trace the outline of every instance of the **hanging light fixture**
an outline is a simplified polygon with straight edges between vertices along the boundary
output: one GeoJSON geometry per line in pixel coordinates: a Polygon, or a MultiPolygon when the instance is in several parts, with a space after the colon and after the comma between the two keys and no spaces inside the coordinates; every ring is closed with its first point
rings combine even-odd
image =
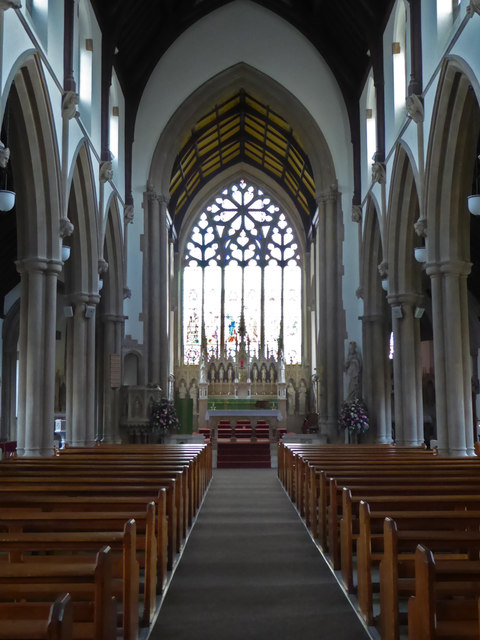
{"type": "Polygon", "coordinates": [[[475,189],[476,193],[468,196],[467,200],[469,212],[473,215],[480,215],[480,198],[479,187],[480,169],[479,165],[480,155],[478,155],[475,161],[475,189]]]}
{"type": "MultiPolygon", "coordinates": [[[[15,204],[15,193],[7,188],[8,171],[7,167],[10,156],[10,149],[0,140],[0,169],[2,174],[2,178],[0,192],[0,211],[6,212],[12,210],[15,204]]],[[[6,142],[8,143],[9,113],[9,101],[7,101],[4,117],[4,130],[6,142]]]]}
{"type": "Polygon", "coordinates": [[[420,263],[425,263],[426,261],[426,247],[424,246],[414,247],[414,251],[415,259],[420,263]]]}

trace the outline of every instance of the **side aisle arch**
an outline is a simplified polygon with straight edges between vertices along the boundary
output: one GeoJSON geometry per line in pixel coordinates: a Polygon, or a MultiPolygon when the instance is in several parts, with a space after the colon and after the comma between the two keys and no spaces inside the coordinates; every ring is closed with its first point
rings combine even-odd
{"type": "Polygon", "coordinates": [[[66,438],[68,443],[74,446],[90,445],[94,443],[96,438],[95,421],[95,324],[96,308],[99,301],[98,211],[91,160],[87,144],[80,143],[73,167],[68,203],[68,217],[74,227],[70,240],[71,246],[71,256],[65,267],[65,299],[71,310],[66,322],[66,438]]]}
{"type": "Polygon", "coordinates": [[[382,285],[388,283],[380,225],[380,214],[372,197],[367,202],[365,217],[361,263],[362,282],[364,305],[364,313],[362,317],[362,331],[364,362],[362,379],[364,398],[368,409],[371,422],[371,430],[367,437],[378,443],[390,443],[392,439],[391,426],[391,367],[388,355],[388,347],[391,323],[386,302],[386,294],[382,285]]]}
{"type": "Polygon", "coordinates": [[[8,145],[11,151],[11,165],[14,187],[17,195],[15,212],[17,220],[17,268],[21,278],[18,376],[17,399],[18,406],[17,425],[17,450],[19,455],[50,455],[53,450],[55,381],[55,344],[57,281],[62,265],[60,258],[60,236],[61,196],[58,146],[53,120],[52,109],[45,79],[39,59],[35,55],[21,61],[17,71],[12,71],[5,116],[9,118],[9,136],[8,145]]]}
{"type": "Polygon", "coordinates": [[[470,79],[471,70],[458,59],[449,59],[444,64],[438,86],[434,109],[426,163],[425,208],[428,226],[427,247],[427,273],[431,279],[436,398],[437,435],[440,452],[456,455],[473,454],[473,429],[470,344],[469,333],[467,278],[470,272],[470,222],[467,207],[467,197],[471,192],[480,126],[478,83],[470,79]]]}

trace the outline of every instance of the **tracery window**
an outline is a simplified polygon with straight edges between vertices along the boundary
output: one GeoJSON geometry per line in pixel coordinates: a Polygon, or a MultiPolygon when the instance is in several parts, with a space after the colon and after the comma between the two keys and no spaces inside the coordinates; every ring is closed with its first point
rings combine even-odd
{"type": "Polygon", "coordinates": [[[286,363],[299,363],[301,356],[301,262],[294,230],[285,214],[273,200],[259,188],[242,180],[226,188],[202,212],[192,230],[185,252],[183,278],[183,359],[185,364],[199,364],[203,329],[208,357],[235,357],[240,340],[239,328],[242,316],[245,324],[245,341],[251,357],[278,357],[279,347],[282,343],[286,363]]]}

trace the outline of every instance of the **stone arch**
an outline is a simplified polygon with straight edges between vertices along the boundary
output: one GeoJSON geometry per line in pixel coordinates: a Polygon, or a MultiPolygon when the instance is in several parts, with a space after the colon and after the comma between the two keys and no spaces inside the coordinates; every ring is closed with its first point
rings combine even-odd
{"type": "Polygon", "coordinates": [[[414,248],[417,242],[414,225],[419,216],[419,201],[417,185],[410,160],[403,146],[398,144],[393,165],[389,199],[389,208],[386,245],[386,258],[390,267],[389,272],[389,296],[401,296],[407,293],[420,293],[420,278],[421,270],[418,264],[414,259],[414,248]]]}
{"type": "Polygon", "coordinates": [[[123,240],[118,200],[112,194],[107,209],[103,254],[108,265],[107,271],[100,274],[103,286],[100,292],[99,314],[96,329],[97,387],[98,437],[105,442],[115,442],[119,440],[119,428],[120,388],[122,384],[122,346],[124,331],[123,298],[124,284],[123,240]]]}
{"type": "Polygon", "coordinates": [[[440,74],[432,117],[432,127],[427,149],[425,179],[425,209],[428,227],[427,246],[427,271],[431,284],[436,396],[437,438],[440,452],[456,455],[473,454],[473,423],[471,377],[471,360],[468,317],[467,277],[470,272],[470,222],[467,207],[467,196],[471,191],[476,149],[480,128],[479,89],[469,67],[457,58],[449,58],[445,62],[440,74]]]}
{"type": "Polygon", "coordinates": [[[54,406],[55,398],[55,362],[51,355],[55,350],[57,278],[62,266],[60,259],[60,220],[62,213],[61,179],[58,145],[47,82],[39,58],[30,52],[18,59],[7,80],[8,99],[6,106],[9,123],[9,137],[7,144],[11,151],[10,162],[16,196],[17,250],[17,266],[21,279],[21,287],[17,400],[18,405],[17,438],[17,451],[19,455],[49,455],[53,453],[54,406]]]}
{"type": "Polygon", "coordinates": [[[95,354],[96,307],[100,299],[98,290],[99,276],[98,236],[99,232],[98,211],[91,160],[87,144],[84,140],[79,144],[72,169],[68,202],[68,216],[74,226],[74,230],[70,239],[71,247],[71,256],[66,265],[65,289],[66,299],[71,303],[72,315],[67,321],[66,406],[66,439],[68,443],[77,446],[93,445],[97,437],[95,414],[96,359],[95,354]]]}
{"type": "Polygon", "coordinates": [[[373,198],[369,196],[366,207],[361,258],[362,287],[364,304],[364,313],[362,317],[363,370],[362,378],[363,394],[368,410],[370,421],[370,432],[366,437],[370,440],[381,443],[391,443],[391,366],[388,356],[388,347],[391,325],[386,300],[386,292],[382,287],[382,278],[385,274],[382,270],[386,265],[384,258],[385,249],[382,241],[380,209],[373,198]]]}
{"type": "Polygon", "coordinates": [[[189,96],[172,117],[159,138],[152,160],[149,179],[159,193],[168,194],[173,163],[178,151],[178,140],[184,139],[194,122],[210,109],[213,103],[227,99],[233,93],[241,89],[251,92],[278,112],[293,128],[299,137],[311,163],[317,190],[324,191],[337,181],[332,157],[324,136],[310,114],[294,95],[274,80],[248,64],[239,63],[218,74],[195,91],[189,96]]]}
{"type": "Polygon", "coordinates": [[[98,296],[98,262],[99,258],[98,249],[98,206],[96,196],[91,158],[86,141],[82,141],[77,148],[69,182],[68,216],[74,226],[74,230],[70,239],[71,247],[71,256],[68,264],[66,288],[68,295],[73,296],[98,296]]]}
{"type": "Polygon", "coordinates": [[[395,401],[395,441],[400,444],[420,445],[424,440],[423,433],[423,411],[420,342],[420,323],[418,308],[424,309],[421,286],[422,266],[414,259],[414,248],[416,243],[415,224],[419,217],[420,208],[417,187],[410,160],[404,147],[398,144],[393,164],[389,203],[387,239],[387,258],[389,266],[388,301],[392,308],[392,326],[394,337],[395,351],[393,362],[395,401]]]}

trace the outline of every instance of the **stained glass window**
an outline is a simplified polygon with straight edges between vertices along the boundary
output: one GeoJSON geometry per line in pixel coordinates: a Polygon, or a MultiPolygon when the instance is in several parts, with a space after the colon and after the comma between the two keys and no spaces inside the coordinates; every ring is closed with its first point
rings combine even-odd
{"type": "Polygon", "coordinates": [[[222,191],[200,215],[186,244],[183,299],[184,363],[199,364],[202,338],[202,308],[207,351],[209,356],[235,356],[240,339],[239,327],[242,311],[245,322],[245,340],[252,356],[278,357],[279,344],[283,338],[285,360],[289,363],[299,363],[301,358],[301,280],[300,257],[294,231],[286,215],[272,199],[260,189],[241,180],[222,191]]]}

